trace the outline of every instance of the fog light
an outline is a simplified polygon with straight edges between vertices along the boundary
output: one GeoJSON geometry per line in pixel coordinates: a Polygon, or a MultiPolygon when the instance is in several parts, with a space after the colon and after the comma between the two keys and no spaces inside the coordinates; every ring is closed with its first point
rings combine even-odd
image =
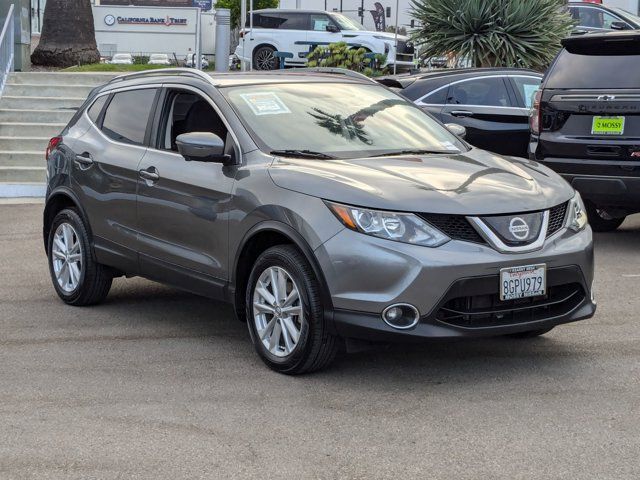
{"type": "Polygon", "coordinates": [[[382,313],[382,317],[383,321],[393,328],[400,329],[408,329],[413,327],[418,323],[420,315],[416,307],[409,304],[395,304],[387,307],[382,313]]]}

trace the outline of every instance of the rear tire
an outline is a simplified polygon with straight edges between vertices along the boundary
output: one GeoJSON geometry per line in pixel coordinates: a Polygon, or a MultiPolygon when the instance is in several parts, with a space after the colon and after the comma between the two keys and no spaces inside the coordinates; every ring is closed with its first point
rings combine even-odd
{"type": "Polygon", "coordinates": [[[554,327],[547,328],[534,330],[533,330],[506,335],[509,337],[519,339],[523,339],[534,338],[545,334],[551,331],[554,327]]]}
{"type": "Polygon", "coordinates": [[[324,311],[320,295],[319,283],[311,267],[304,256],[292,245],[280,245],[268,249],[259,256],[252,269],[246,289],[246,318],[252,341],[258,354],[267,366],[278,372],[291,375],[311,372],[326,368],[334,359],[339,347],[339,339],[330,333],[324,318],[324,311]]]}
{"type": "Polygon", "coordinates": [[[279,68],[278,60],[275,56],[276,51],[273,47],[267,46],[262,46],[255,50],[253,54],[253,66],[255,70],[275,70],[279,68]]]}
{"type": "Polygon", "coordinates": [[[595,232],[608,232],[616,230],[625,220],[627,216],[619,217],[613,217],[606,212],[606,210],[599,207],[590,202],[586,202],[586,209],[589,223],[595,232]]]}
{"type": "Polygon", "coordinates": [[[95,259],[87,228],[79,214],[73,209],[64,209],[55,216],[50,229],[47,246],[49,268],[53,284],[57,294],[67,304],[77,306],[84,306],[99,303],[108,295],[112,282],[112,276],[106,267],[98,263],[95,259]]]}

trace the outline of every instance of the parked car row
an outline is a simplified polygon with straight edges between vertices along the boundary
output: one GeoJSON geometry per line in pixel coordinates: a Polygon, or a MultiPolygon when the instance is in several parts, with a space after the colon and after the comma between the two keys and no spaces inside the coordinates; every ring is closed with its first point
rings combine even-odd
{"type": "MultiPolygon", "coordinates": [[[[149,55],[148,59],[146,63],[150,65],[157,65],[170,66],[175,63],[168,54],[157,53],[149,55]]],[[[129,53],[117,53],[112,56],[111,60],[107,62],[111,64],[130,65],[134,64],[134,56],[129,53]]],[[[194,54],[189,54],[185,59],[184,66],[192,68],[194,67],[196,55],[194,54]]],[[[204,54],[201,58],[201,64],[203,69],[208,68],[209,62],[204,54]]]]}
{"type": "Polygon", "coordinates": [[[253,29],[249,28],[249,20],[241,33],[241,38],[235,53],[240,60],[248,63],[252,61],[254,70],[273,70],[279,68],[279,60],[275,57],[275,52],[285,52],[293,55],[283,60],[287,66],[305,66],[308,53],[318,46],[325,46],[331,43],[344,42],[355,48],[363,48],[368,52],[386,55],[385,67],[394,64],[400,68],[408,69],[413,68],[414,47],[409,38],[398,34],[396,47],[396,36],[392,33],[366,30],[358,23],[341,13],[316,10],[263,9],[255,11],[253,15],[253,29]]]}
{"type": "Polygon", "coordinates": [[[529,138],[529,115],[534,92],[539,88],[543,75],[534,71],[518,69],[489,68],[487,69],[461,69],[439,70],[413,75],[382,77],[377,81],[394,89],[442,122],[459,124],[467,128],[466,140],[473,145],[497,153],[522,157],[527,157],[529,138]]]}
{"type": "Polygon", "coordinates": [[[640,57],[640,31],[617,32],[606,33],[593,32],[569,37],[563,41],[563,49],[545,75],[530,70],[497,68],[491,69],[459,69],[434,71],[412,75],[401,75],[379,78],[379,82],[393,89],[445,124],[456,123],[466,128],[466,141],[477,147],[501,154],[528,157],[553,168],[582,193],[593,228],[598,231],[610,231],[620,226],[628,214],[640,212],[640,122],[640,90],[638,61],[640,57]],[[618,75],[611,72],[625,72],[618,75]]]}

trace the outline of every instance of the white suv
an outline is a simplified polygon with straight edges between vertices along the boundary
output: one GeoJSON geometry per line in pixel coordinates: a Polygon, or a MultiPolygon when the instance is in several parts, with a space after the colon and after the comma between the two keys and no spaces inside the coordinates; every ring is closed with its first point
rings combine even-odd
{"type": "Polygon", "coordinates": [[[287,66],[305,66],[307,54],[317,46],[340,42],[344,42],[355,47],[362,47],[373,53],[384,54],[388,57],[385,66],[391,65],[395,62],[397,66],[408,68],[413,66],[413,46],[408,37],[399,35],[397,52],[395,46],[395,35],[391,33],[364,30],[362,26],[340,13],[308,10],[294,10],[265,9],[253,11],[253,31],[246,27],[241,34],[240,43],[234,52],[241,60],[248,63],[252,57],[254,70],[272,70],[278,68],[279,62],[274,53],[278,52],[292,54],[292,58],[283,58],[287,66]]]}

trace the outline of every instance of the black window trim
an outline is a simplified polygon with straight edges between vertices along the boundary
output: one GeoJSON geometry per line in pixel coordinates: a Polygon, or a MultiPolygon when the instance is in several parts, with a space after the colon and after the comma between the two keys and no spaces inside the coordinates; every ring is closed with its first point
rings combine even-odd
{"type": "Polygon", "coordinates": [[[88,115],[88,110],[90,107],[85,108],[83,114],[90,123],[100,134],[103,138],[110,142],[115,144],[147,150],[149,147],[149,141],[155,110],[157,108],[158,98],[162,88],[162,84],[149,84],[147,85],[139,85],[128,87],[124,87],[100,93],[92,100],[91,105],[100,97],[107,95],[109,96],[102,109],[97,123],[94,123],[88,115]],[[145,138],[143,144],[121,142],[113,139],[105,134],[102,130],[102,126],[105,113],[113,98],[117,93],[134,90],[147,90],[150,89],[155,89],[156,93],[149,115],[145,132],[145,138]]]}

